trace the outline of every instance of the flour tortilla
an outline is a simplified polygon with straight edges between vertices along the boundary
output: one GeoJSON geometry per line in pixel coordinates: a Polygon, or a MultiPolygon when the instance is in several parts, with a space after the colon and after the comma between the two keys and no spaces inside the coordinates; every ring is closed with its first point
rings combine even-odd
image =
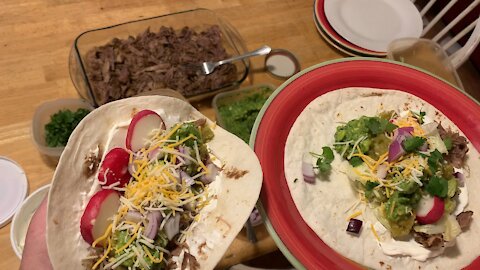
{"type": "Polygon", "coordinates": [[[406,110],[423,111],[434,120],[457,131],[457,127],[439,111],[426,102],[412,95],[400,91],[365,88],[347,88],[324,94],[310,103],[299,116],[293,126],[287,139],[285,153],[285,173],[292,198],[303,219],[326,244],[344,256],[364,266],[376,269],[413,269],[458,269],[468,265],[480,255],[480,225],[477,217],[480,213],[480,198],[476,193],[480,188],[480,180],[473,177],[480,175],[479,153],[470,143],[467,163],[466,184],[469,191],[469,202],[466,209],[474,212],[473,221],[468,231],[460,233],[455,247],[449,248],[440,256],[428,259],[424,262],[414,260],[410,257],[386,256],[378,245],[369,226],[377,221],[368,207],[358,207],[366,212],[360,217],[364,222],[360,235],[356,236],[346,233],[347,218],[353,211],[348,211],[358,200],[357,192],[353,190],[346,174],[348,164],[335,152],[335,159],[332,164],[333,170],[330,176],[323,179],[317,179],[314,185],[301,181],[293,181],[297,178],[303,180],[301,166],[303,153],[312,152],[321,153],[322,146],[333,146],[334,136],[337,126],[364,115],[373,117],[382,111],[394,110],[398,112],[406,110]]]}
{"type": "MultiPolygon", "coordinates": [[[[117,123],[130,121],[133,110],[149,109],[158,112],[162,117],[166,115],[178,122],[197,119],[207,118],[187,103],[175,98],[156,96],[146,96],[120,100],[106,104],[90,113],[78,126],[73,132],[61,157],[53,179],[48,202],[47,225],[47,242],[49,254],[54,269],[86,269],[82,265],[82,260],[89,255],[88,250],[89,245],[84,241],[80,233],[80,219],[90,198],[88,194],[93,184],[93,176],[87,177],[84,173],[84,158],[99,145],[104,149],[109,132],[117,123]]],[[[217,195],[216,207],[207,214],[202,215],[198,225],[186,242],[189,246],[191,254],[195,256],[200,265],[200,269],[213,269],[238,233],[246,221],[258,198],[262,181],[262,172],[258,159],[252,150],[240,139],[217,126],[213,130],[215,135],[213,140],[208,144],[213,153],[225,164],[224,169],[229,170],[236,169],[248,172],[240,178],[229,178],[224,174],[220,173],[221,190],[217,195]]],[[[102,157],[107,153],[101,153],[102,157]]],[[[212,125],[212,121],[207,122],[212,125]]]]}

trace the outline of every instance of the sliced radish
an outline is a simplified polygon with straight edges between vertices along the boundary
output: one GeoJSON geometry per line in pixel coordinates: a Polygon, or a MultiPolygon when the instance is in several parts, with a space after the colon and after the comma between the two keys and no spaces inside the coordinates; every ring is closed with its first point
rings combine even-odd
{"type": "MultiPolygon", "coordinates": [[[[109,189],[102,189],[93,196],[88,203],[81,218],[80,228],[81,234],[84,240],[91,245],[94,241],[104,234],[107,228],[112,222],[113,217],[117,212],[120,205],[120,197],[117,191],[109,189]]],[[[104,242],[100,242],[99,245],[104,245],[104,242]]]]}
{"type": "Polygon", "coordinates": [[[126,148],[135,152],[139,151],[145,144],[148,139],[148,135],[155,129],[165,129],[165,125],[162,119],[156,112],[149,110],[143,110],[135,114],[133,117],[128,128],[126,139],[126,148]]]}
{"type": "Polygon", "coordinates": [[[421,224],[430,224],[434,223],[440,219],[443,215],[444,211],[444,201],[440,198],[436,196],[432,196],[428,195],[429,196],[423,196],[419,202],[416,209],[416,217],[417,221],[421,224]]]}
{"type": "Polygon", "coordinates": [[[108,152],[103,161],[100,168],[98,178],[100,183],[104,186],[109,186],[117,182],[121,182],[116,187],[124,187],[129,181],[131,177],[130,173],[128,169],[129,161],[129,153],[125,149],[119,148],[114,148],[108,152]]]}

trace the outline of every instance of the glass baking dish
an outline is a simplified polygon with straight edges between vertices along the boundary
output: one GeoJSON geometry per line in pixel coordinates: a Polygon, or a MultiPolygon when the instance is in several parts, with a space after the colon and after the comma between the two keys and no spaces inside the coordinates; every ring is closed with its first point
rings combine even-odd
{"type": "MultiPolygon", "coordinates": [[[[138,20],[84,32],[75,39],[69,58],[69,68],[72,81],[80,96],[89,101],[92,105],[96,107],[117,99],[128,97],[129,95],[112,98],[104,102],[105,98],[102,99],[102,91],[94,87],[94,82],[91,75],[86,58],[89,51],[104,45],[110,42],[115,38],[123,40],[141,35],[148,29],[152,32],[158,32],[162,26],[174,28],[175,32],[179,32],[182,28],[187,27],[198,33],[206,30],[213,26],[218,25],[221,35],[221,45],[229,56],[235,56],[247,52],[244,42],[236,30],[226,21],[217,16],[213,11],[205,9],[196,9],[161,16],[138,20]]],[[[250,64],[248,60],[233,62],[234,66],[228,67],[233,69],[225,82],[216,83],[217,87],[210,87],[202,88],[194,93],[187,93],[182,89],[173,89],[178,91],[190,101],[196,101],[216,94],[224,91],[233,89],[237,87],[244,81],[248,74],[250,64]]],[[[158,88],[173,88],[169,85],[158,88]]],[[[145,89],[146,91],[155,89],[145,89]]],[[[130,96],[132,96],[139,93],[135,93],[130,96]]],[[[128,80],[132,80],[130,76],[128,80]]]]}

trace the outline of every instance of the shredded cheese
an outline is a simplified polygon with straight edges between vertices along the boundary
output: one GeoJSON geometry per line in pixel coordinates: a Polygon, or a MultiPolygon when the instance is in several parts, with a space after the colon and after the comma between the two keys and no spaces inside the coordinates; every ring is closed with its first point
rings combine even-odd
{"type": "Polygon", "coordinates": [[[110,235],[112,231],[112,224],[110,224],[107,228],[104,234],[105,235],[103,235],[98,238],[92,243],[92,247],[96,247],[97,244],[102,241],[108,238],[110,235]]]}
{"type": "Polygon", "coordinates": [[[108,255],[111,250],[111,238],[109,238],[108,241],[108,246],[106,251],[105,249],[104,255],[93,265],[92,269],[95,270],[100,264],[102,262],[106,259],[108,255]]]}
{"type": "Polygon", "coordinates": [[[380,241],[380,239],[373,225],[374,224],[370,224],[371,230],[375,238],[376,238],[379,243],[380,241]]]}
{"type": "Polygon", "coordinates": [[[349,221],[351,219],[353,219],[361,215],[362,215],[362,211],[358,211],[352,214],[348,217],[347,218],[346,220],[349,221]]]}

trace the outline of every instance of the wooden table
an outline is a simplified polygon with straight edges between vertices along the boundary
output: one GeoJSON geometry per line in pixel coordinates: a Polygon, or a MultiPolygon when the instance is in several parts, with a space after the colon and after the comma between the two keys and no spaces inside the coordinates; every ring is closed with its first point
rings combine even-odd
{"type": "MultiPolygon", "coordinates": [[[[18,162],[26,172],[29,183],[29,193],[50,182],[55,168],[43,159],[33,144],[30,132],[31,120],[36,107],[45,101],[58,98],[79,97],[71,82],[68,71],[68,57],[74,38],[83,31],[127,21],[201,7],[214,10],[236,27],[250,50],[266,44],[274,48],[285,48],[296,54],[303,68],[325,61],[345,56],[328,45],[317,33],[313,19],[313,0],[287,0],[283,1],[271,0],[185,0],[181,1],[167,0],[160,1],[92,0],[3,0],[0,12],[0,155],[8,157],[18,162]]],[[[243,231],[238,235],[218,267],[230,265],[273,251],[277,248],[263,226],[256,230],[259,242],[255,245],[249,243],[243,231]]],[[[19,261],[11,248],[9,238],[10,224],[0,229],[0,269],[18,269],[19,261]]],[[[262,71],[263,57],[252,60],[254,70],[249,83],[268,83],[279,86],[283,81],[273,78],[262,71]]],[[[479,76],[471,68],[461,69],[460,76],[468,79],[464,83],[466,90],[478,98],[478,94],[479,76]]],[[[213,111],[210,107],[210,100],[194,104],[210,118],[214,118],[213,111]]]]}

